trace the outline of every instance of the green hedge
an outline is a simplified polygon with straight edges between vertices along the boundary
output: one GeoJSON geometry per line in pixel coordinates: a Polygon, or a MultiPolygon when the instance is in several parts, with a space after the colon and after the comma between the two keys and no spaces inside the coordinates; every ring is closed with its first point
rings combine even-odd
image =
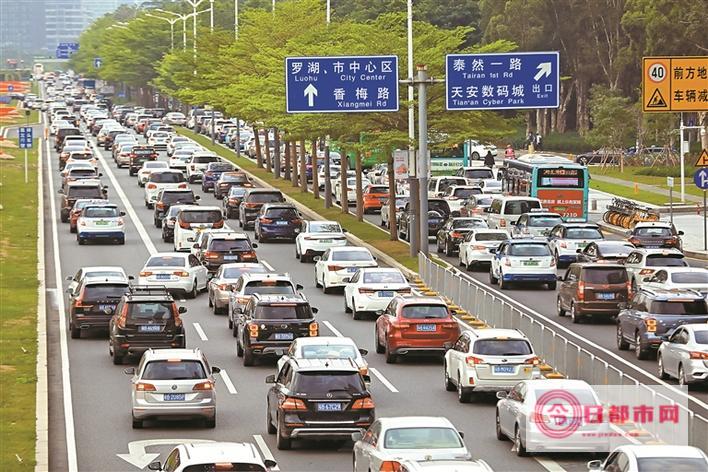
{"type": "MultiPolygon", "coordinates": [[[[636,171],[636,174],[641,175],[650,176],[665,177],[669,176],[674,177],[680,177],[680,166],[665,167],[667,166],[661,166],[659,167],[648,167],[642,168],[636,171]]],[[[685,175],[690,176],[696,172],[697,168],[690,166],[685,166],[685,175]]],[[[690,160],[687,156],[686,161],[690,160]]]]}

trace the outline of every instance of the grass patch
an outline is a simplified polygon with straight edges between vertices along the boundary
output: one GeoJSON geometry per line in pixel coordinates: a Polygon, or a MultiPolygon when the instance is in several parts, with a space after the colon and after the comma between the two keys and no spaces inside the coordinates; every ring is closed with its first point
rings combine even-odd
{"type": "Polygon", "coordinates": [[[323,198],[315,199],[310,192],[305,193],[292,186],[291,182],[283,179],[275,179],[272,173],[258,167],[256,163],[244,157],[237,157],[232,151],[228,150],[217,144],[212,144],[210,139],[183,128],[179,128],[179,133],[193,139],[206,148],[227,159],[266,182],[273,187],[278,189],[285,194],[316,212],[326,219],[337,221],[352,234],[365,241],[395,259],[407,268],[417,272],[418,268],[417,258],[409,255],[409,245],[399,241],[390,241],[388,232],[380,230],[366,222],[359,222],[354,215],[341,213],[341,209],[337,207],[325,208],[323,198]]]}
{"type": "Polygon", "coordinates": [[[633,187],[603,182],[596,180],[591,180],[590,187],[593,189],[608,193],[621,197],[655,205],[664,205],[668,203],[669,197],[655,193],[641,190],[635,193],[633,187]]]}
{"type": "Polygon", "coordinates": [[[0,203],[3,207],[0,212],[0,310],[0,470],[30,471],[34,469],[35,455],[35,405],[37,340],[36,331],[37,281],[37,207],[38,203],[37,186],[37,145],[29,153],[29,183],[24,183],[24,152],[19,149],[4,149],[17,159],[0,161],[0,203]]]}
{"type": "MultiPolygon", "coordinates": [[[[674,199],[678,198],[677,195],[680,190],[680,184],[679,180],[680,172],[680,167],[656,167],[652,168],[642,167],[625,167],[623,173],[620,172],[618,167],[611,167],[603,169],[596,168],[591,167],[591,174],[616,178],[625,180],[631,182],[652,185],[665,190],[669,190],[666,184],[666,177],[671,176],[675,177],[674,188],[674,199]]],[[[687,166],[685,170],[686,180],[685,193],[701,197],[704,193],[693,184],[693,175],[696,168],[687,166]]],[[[669,200],[668,196],[657,195],[665,204],[669,200]]]]}
{"type": "MultiPolygon", "coordinates": [[[[19,108],[17,109],[19,116],[16,117],[10,120],[0,122],[0,125],[5,126],[23,125],[28,123],[33,124],[39,122],[39,110],[30,110],[30,114],[29,117],[25,116],[23,108],[19,108]]],[[[17,107],[19,101],[15,100],[11,100],[9,104],[5,106],[17,107]]]]}

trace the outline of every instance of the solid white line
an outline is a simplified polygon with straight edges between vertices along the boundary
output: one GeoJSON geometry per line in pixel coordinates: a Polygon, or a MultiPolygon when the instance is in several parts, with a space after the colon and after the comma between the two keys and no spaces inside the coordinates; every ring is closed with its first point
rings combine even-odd
{"type": "Polygon", "coordinates": [[[329,321],[325,320],[322,321],[322,322],[335,336],[339,337],[343,337],[342,333],[337,330],[329,321]]]}
{"type": "MultiPolygon", "coordinates": [[[[56,210],[55,191],[53,179],[49,176],[49,194],[55,276],[55,280],[57,287],[57,309],[59,316],[60,348],[62,371],[62,391],[67,449],[68,472],[78,472],[74,419],[72,395],[67,337],[67,328],[64,298],[63,279],[62,275],[57,224],[58,214],[56,210]]],[[[46,147],[46,159],[48,172],[52,171],[51,153],[48,139],[45,143],[46,147]]]]}
{"type": "MultiPolygon", "coordinates": [[[[269,459],[275,461],[274,457],[261,435],[252,435],[255,441],[262,453],[263,459],[269,459]]],[[[279,466],[276,465],[276,466],[270,469],[273,471],[280,470],[279,466]]]]}
{"type": "Polygon", "coordinates": [[[274,272],[275,272],[275,270],[266,260],[260,259],[259,262],[261,262],[269,271],[274,272]]]}
{"type": "Polygon", "coordinates": [[[565,472],[565,469],[556,462],[551,459],[539,457],[534,457],[534,461],[535,460],[545,469],[549,472],[565,472]]]}
{"type": "Polygon", "coordinates": [[[88,140],[102,166],[103,173],[107,175],[113,187],[113,189],[121,200],[128,214],[150,255],[153,255],[159,252],[156,248],[145,228],[116,178],[107,161],[104,157],[101,151],[95,144],[90,137],[88,140]]]}
{"type": "Polygon", "coordinates": [[[234,395],[238,393],[226,370],[223,369],[220,371],[220,375],[226,387],[230,394],[234,395]]]}
{"type": "Polygon", "coordinates": [[[369,371],[375,375],[392,393],[397,393],[399,392],[393,384],[387,379],[375,368],[369,367],[369,371]]]}
{"type": "Polygon", "coordinates": [[[193,325],[194,328],[197,333],[202,341],[208,341],[206,334],[198,322],[194,322],[193,325]]]}

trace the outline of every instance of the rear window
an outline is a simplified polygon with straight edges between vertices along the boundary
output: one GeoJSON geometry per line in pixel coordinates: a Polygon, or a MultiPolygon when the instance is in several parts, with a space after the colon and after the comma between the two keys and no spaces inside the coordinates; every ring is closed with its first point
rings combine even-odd
{"type": "Polygon", "coordinates": [[[83,216],[90,218],[111,218],[119,216],[119,212],[117,208],[113,207],[89,207],[84,210],[83,216]]]}
{"type": "Polygon", "coordinates": [[[157,256],[149,259],[145,267],[183,267],[185,263],[185,258],[182,256],[157,256]]]}
{"type": "Polygon", "coordinates": [[[473,195],[477,195],[481,194],[481,190],[476,188],[458,188],[453,191],[453,196],[459,198],[467,198],[473,195]]]}
{"type": "Polygon", "coordinates": [[[332,371],[330,372],[300,372],[296,373],[293,380],[292,391],[299,393],[307,393],[313,395],[325,395],[329,393],[347,392],[350,393],[361,393],[366,391],[361,375],[357,372],[340,372],[332,371]]]}
{"type": "Polygon", "coordinates": [[[102,189],[98,186],[73,186],[69,188],[67,195],[68,198],[99,198],[103,196],[102,189]]]}
{"type": "Polygon", "coordinates": [[[242,187],[231,187],[229,194],[229,197],[236,197],[241,198],[245,195],[246,191],[246,189],[242,187]]]}
{"type": "Polygon", "coordinates": [[[291,282],[284,280],[280,280],[278,281],[255,281],[248,283],[244,290],[244,295],[252,295],[257,293],[262,294],[273,294],[282,295],[293,294],[295,293],[294,288],[291,282]]]}
{"type": "Polygon", "coordinates": [[[475,240],[480,242],[485,241],[504,241],[509,239],[508,234],[498,233],[479,233],[475,235],[475,240]]]}
{"type": "Polygon", "coordinates": [[[692,300],[688,301],[653,301],[651,304],[651,313],[659,315],[663,314],[668,315],[708,315],[708,310],[705,300],[692,300]]]}
{"type": "Polygon", "coordinates": [[[274,192],[270,193],[266,192],[257,192],[251,193],[248,197],[248,202],[259,203],[274,203],[282,201],[282,195],[278,192],[274,192]]]}
{"type": "Polygon", "coordinates": [[[676,472],[690,472],[708,469],[708,464],[705,459],[701,458],[671,457],[645,457],[637,459],[637,468],[638,472],[663,472],[667,471],[676,472]]]}
{"type": "Polygon", "coordinates": [[[484,340],[479,340],[474,343],[473,353],[482,355],[499,356],[528,355],[532,354],[532,350],[528,341],[521,339],[482,339],[484,340]]]}
{"type": "Polygon", "coordinates": [[[95,300],[120,299],[128,290],[128,284],[102,284],[100,285],[89,285],[85,287],[83,294],[83,300],[95,300]]]}
{"type": "Polygon", "coordinates": [[[194,380],[206,378],[206,373],[203,365],[200,361],[194,360],[184,360],[178,361],[160,360],[148,362],[142,375],[142,380],[194,380]]]}
{"type": "Polygon", "coordinates": [[[511,200],[507,201],[504,209],[504,214],[511,215],[519,215],[530,212],[531,208],[532,209],[542,208],[540,202],[533,200],[511,200]]]}
{"type": "Polygon", "coordinates": [[[369,193],[380,194],[387,194],[388,192],[388,187],[382,186],[370,186],[369,189],[369,193]]]}
{"type": "Polygon", "coordinates": [[[179,172],[161,172],[159,173],[151,173],[149,181],[155,183],[178,183],[185,182],[185,178],[183,173],[179,172]]]}
{"type": "Polygon", "coordinates": [[[463,445],[457,432],[451,428],[429,427],[417,427],[413,428],[400,428],[388,429],[384,437],[384,448],[389,449],[419,449],[423,450],[436,449],[463,448],[463,445]]]}
{"type": "Polygon", "coordinates": [[[346,344],[342,345],[328,344],[324,345],[306,345],[302,347],[302,358],[309,359],[345,359],[349,358],[353,359],[357,358],[358,352],[354,346],[346,344]]]}
{"type": "Polygon", "coordinates": [[[135,148],[135,146],[132,150],[132,153],[139,156],[146,155],[151,155],[155,152],[153,149],[143,148],[135,148]]]}
{"type": "Polygon", "coordinates": [[[279,320],[296,319],[310,319],[314,317],[308,304],[283,303],[281,304],[258,304],[255,309],[254,318],[259,319],[275,319],[279,320]]]}
{"type": "Polygon", "coordinates": [[[509,247],[509,254],[513,256],[550,256],[551,254],[549,249],[546,244],[514,244],[509,247]]]}
{"type": "Polygon", "coordinates": [[[239,267],[227,268],[223,270],[222,277],[224,278],[231,279],[235,279],[239,278],[242,274],[247,273],[268,273],[267,269],[263,266],[255,266],[251,267],[239,267]]]}
{"type": "Polygon", "coordinates": [[[469,169],[464,171],[464,175],[466,178],[475,179],[493,179],[494,177],[493,172],[488,169],[469,169]]]}
{"type": "Polygon", "coordinates": [[[183,203],[191,203],[195,202],[193,193],[191,192],[163,192],[161,201],[165,203],[173,204],[178,202],[183,203]]]}
{"type": "Polygon", "coordinates": [[[224,252],[231,251],[251,251],[251,246],[250,242],[246,239],[236,239],[232,240],[224,239],[215,239],[211,241],[209,248],[210,251],[224,252]]]}
{"type": "Polygon", "coordinates": [[[701,284],[703,284],[708,288],[708,271],[704,271],[702,272],[677,272],[671,274],[671,281],[674,283],[701,284]]]}
{"type": "Polygon", "coordinates": [[[449,317],[447,306],[443,305],[433,304],[428,305],[422,304],[416,304],[414,305],[408,305],[403,307],[401,311],[401,317],[409,319],[420,319],[441,318],[445,318],[449,317]]]}
{"type": "Polygon", "coordinates": [[[567,228],[565,235],[565,239],[603,239],[602,233],[598,229],[594,228],[567,228]]]}
{"type": "Polygon", "coordinates": [[[89,169],[79,169],[71,170],[70,172],[70,176],[73,177],[78,177],[95,176],[96,174],[95,170],[93,168],[89,169]]]}
{"type": "Polygon", "coordinates": [[[561,216],[528,216],[528,227],[552,227],[563,222],[561,216]]]}
{"type": "Polygon", "coordinates": [[[666,255],[657,254],[653,255],[648,255],[646,261],[646,267],[687,267],[688,263],[683,259],[683,256],[679,255],[666,255]]]}
{"type": "Polygon", "coordinates": [[[314,233],[322,233],[337,232],[341,232],[341,228],[339,224],[335,223],[322,223],[312,222],[309,226],[309,232],[314,233]]]}
{"type": "Polygon", "coordinates": [[[584,268],[582,275],[582,281],[592,284],[622,284],[628,281],[627,271],[623,268],[601,268],[584,268]]]}
{"type": "Polygon", "coordinates": [[[179,217],[182,222],[193,224],[206,223],[214,223],[222,220],[223,216],[220,210],[198,210],[196,211],[184,211],[180,212],[179,217]]]}
{"type": "Polygon", "coordinates": [[[351,262],[356,261],[373,261],[373,256],[367,251],[337,251],[332,253],[331,261],[336,261],[351,262]]]}
{"type": "Polygon", "coordinates": [[[363,283],[399,283],[397,284],[407,283],[401,272],[391,271],[389,272],[368,272],[364,273],[363,278],[363,283]]]}
{"type": "Polygon", "coordinates": [[[455,220],[451,223],[454,229],[467,228],[487,228],[487,224],[484,220],[478,219],[461,219],[459,220],[455,220]]]}
{"type": "Polygon", "coordinates": [[[661,237],[668,237],[672,236],[672,232],[669,228],[655,227],[644,227],[635,229],[635,236],[661,237]]]}
{"type": "Polygon", "coordinates": [[[243,183],[247,183],[248,181],[248,177],[244,175],[224,173],[221,177],[221,181],[224,182],[243,183]]]}
{"type": "Polygon", "coordinates": [[[297,219],[298,215],[295,209],[291,208],[271,208],[266,210],[265,214],[268,218],[287,219],[297,219]]]}
{"type": "Polygon", "coordinates": [[[193,162],[196,163],[202,164],[207,163],[219,161],[217,156],[194,156],[193,158],[193,162]]]}
{"type": "Polygon", "coordinates": [[[140,302],[138,303],[128,303],[127,317],[134,321],[154,321],[167,320],[173,318],[173,304],[170,302],[140,302]]]}

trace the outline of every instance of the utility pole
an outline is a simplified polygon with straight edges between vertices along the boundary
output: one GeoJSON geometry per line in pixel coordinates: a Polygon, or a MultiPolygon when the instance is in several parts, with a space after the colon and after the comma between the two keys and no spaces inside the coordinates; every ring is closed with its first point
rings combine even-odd
{"type": "Polygon", "coordinates": [[[324,180],[324,188],[325,208],[330,208],[332,205],[331,178],[330,165],[330,138],[328,134],[325,139],[324,150],[324,180]]]}
{"type": "MultiPolygon", "coordinates": [[[[408,86],[408,126],[409,148],[409,198],[410,216],[408,234],[410,245],[410,256],[416,257],[419,250],[419,224],[418,185],[418,181],[416,177],[416,159],[414,143],[415,135],[414,95],[413,76],[414,72],[413,59],[413,9],[412,0],[407,0],[407,64],[408,80],[412,82],[408,86]]],[[[395,224],[394,220],[391,224],[395,224]]]]}
{"type": "Polygon", "coordinates": [[[234,0],[234,30],[235,40],[238,40],[239,32],[239,0],[234,0]]]}

